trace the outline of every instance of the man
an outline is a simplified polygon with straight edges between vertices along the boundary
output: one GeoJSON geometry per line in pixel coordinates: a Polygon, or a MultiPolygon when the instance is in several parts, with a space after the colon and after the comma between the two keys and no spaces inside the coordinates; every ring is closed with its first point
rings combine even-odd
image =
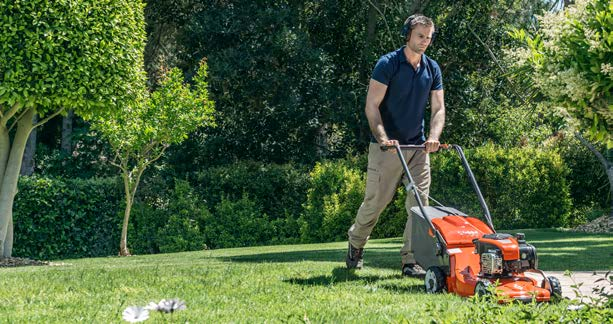
{"type": "MultiPolygon", "coordinates": [[[[425,144],[425,150],[409,150],[403,152],[415,184],[419,191],[421,201],[427,206],[430,181],[429,153],[438,151],[439,139],[443,129],[445,117],[444,97],[441,70],[436,62],[424,54],[431,42],[434,31],[434,25],[431,19],[422,15],[412,15],[405,22],[402,32],[406,45],[381,57],[374,68],[367,93],[365,111],[372,134],[372,138],[369,149],[366,190],[364,200],[359,209],[354,223],[348,231],[349,243],[346,265],[350,269],[363,267],[363,249],[382,211],[392,199],[403,174],[402,167],[395,150],[381,151],[381,145],[410,144],[425,144]],[[431,105],[431,119],[428,139],[424,135],[424,114],[429,97],[431,105]]],[[[403,275],[417,275],[423,273],[423,269],[416,265],[411,244],[411,236],[412,226],[410,208],[417,205],[413,194],[408,193],[405,205],[408,215],[403,237],[404,245],[401,250],[403,275]]]]}

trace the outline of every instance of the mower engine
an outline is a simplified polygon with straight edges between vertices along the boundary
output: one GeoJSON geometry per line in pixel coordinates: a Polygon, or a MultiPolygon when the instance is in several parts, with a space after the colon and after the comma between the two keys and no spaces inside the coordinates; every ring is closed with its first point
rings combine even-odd
{"type": "Polygon", "coordinates": [[[530,269],[536,269],[538,261],[535,246],[526,243],[524,234],[519,233],[514,236],[508,234],[497,233],[493,234],[484,234],[481,238],[472,240],[475,246],[475,253],[480,256],[480,261],[481,269],[479,277],[494,278],[510,277],[515,273],[521,273],[530,269]]]}

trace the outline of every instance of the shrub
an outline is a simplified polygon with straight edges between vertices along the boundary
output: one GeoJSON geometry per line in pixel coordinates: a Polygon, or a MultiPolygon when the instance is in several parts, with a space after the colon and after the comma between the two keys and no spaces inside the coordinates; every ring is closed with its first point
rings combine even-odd
{"type": "Polygon", "coordinates": [[[204,236],[201,230],[206,218],[210,217],[210,213],[206,206],[195,193],[187,181],[177,179],[173,193],[169,202],[167,211],[168,219],[165,225],[158,232],[158,236],[160,252],[164,253],[197,250],[205,248],[204,236]]]}
{"type": "Polygon", "coordinates": [[[139,202],[134,205],[133,216],[129,233],[132,244],[132,252],[137,253],[168,253],[203,249],[205,245],[205,238],[202,229],[206,218],[211,215],[206,205],[186,180],[175,180],[174,187],[169,193],[159,187],[160,183],[153,181],[149,182],[161,189],[157,198],[148,194],[146,202],[139,202]]]}
{"type": "Polygon", "coordinates": [[[209,214],[204,220],[204,230],[207,246],[214,248],[221,248],[262,245],[270,242],[274,236],[274,229],[266,214],[262,213],[262,209],[252,200],[246,194],[238,200],[233,201],[224,197],[220,203],[216,206],[214,214],[209,214]]]}
{"type": "Polygon", "coordinates": [[[250,161],[242,161],[226,166],[219,166],[195,173],[192,182],[198,193],[207,203],[210,210],[216,209],[223,200],[236,202],[246,197],[259,207],[258,213],[266,214],[275,228],[277,234],[272,241],[279,243],[293,243],[299,236],[298,231],[299,227],[297,218],[301,213],[308,185],[308,167],[292,164],[281,165],[250,161]]]}
{"type": "MultiPolygon", "coordinates": [[[[570,188],[570,192],[573,202],[574,210],[569,220],[570,225],[578,225],[599,217],[608,212],[610,195],[608,178],[602,166],[594,154],[573,137],[560,133],[558,137],[559,141],[556,144],[553,149],[561,155],[563,160],[568,167],[569,173],[567,177],[570,188]]],[[[613,149],[607,153],[613,154],[613,149]]]]}
{"type": "Polygon", "coordinates": [[[118,178],[68,179],[29,177],[21,177],[19,183],[19,192],[16,196],[14,211],[15,237],[14,256],[44,259],[90,257],[117,254],[121,219],[119,215],[122,198],[122,193],[118,178]]]}
{"type": "Polygon", "coordinates": [[[310,181],[303,213],[300,217],[300,237],[303,242],[317,242],[340,237],[345,233],[351,224],[351,214],[355,215],[363,196],[363,189],[365,180],[361,170],[363,166],[357,163],[358,159],[350,157],[350,158],[331,161],[318,162],[310,173],[310,181]],[[347,188],[357,188],[362,187],[362,193],[357,192],[347,188]],[[340,216],[343,219],[339,222],[336,218],[340,216]]]}
{"type": "MultiPolygon", "coordinates": [[[[568,170],[558,153],[531,148],[516,148],[502,149],[492,145],[488,145],[465,152],[491,213],[495,227],[508,229],[521,228],[537,228],[567,226],[572,203],[569,193],[569,186],[566,180],[568,170]]],[[[433,181],[430,192],[442,202],[471,214],[482,215],[479,204],[458,158],[454,152],[433,155],[432,177],[433,181]]]]}
{"type": "MultiPolygon", "coordinates": [[[[467,150],[466,154],[493,217],[495,227],[504,229],[523,228],[556,227],[568,225],[571,203],[568,184],[565,179],[568,170],[557,153],[529,148],[503,149],[490,144],[480,148],[467,150]]],[[[303,213],[300,218],[301,228],[301,241],[310,242],[347,239],[346,232],[353,221],[363,198],[365,183],[363,168],[367,165],[366,155],[339,160],[317,163],[310,175],[310,182],[303,213]]],[[[441,152],[432,155],[432,186],[430,192],[432,197],[446,205],[454,207],[469,214],[478,216],[482,215],[481,208],[459,159],[454,152],[441,152]]],[[[400,186],[394,199],[383,212],[371,236],[372,238],[402,236],[407,216],[404,204],[407,192],[400,186]]]]}
{"type": "MultiPolygon", "coordinates": [[[[367,164],[367,155],[359,156],[317,163],[310,175],[310,183],[303,213],[300,218],[301,228],[300,233],[302,242],[311,242],[337,240],[346,240],[348,230],[354,220],[358,209],[364,197],[365,183],[365,174],[364,170],[367,164]]],[[[372,234],[372,238],[395,236],[401,235],[406,221],[406,214],[404,204],[404,189],[400,189],[395,201],[386,208],[380,217],[379,223],[372,234]]]]}

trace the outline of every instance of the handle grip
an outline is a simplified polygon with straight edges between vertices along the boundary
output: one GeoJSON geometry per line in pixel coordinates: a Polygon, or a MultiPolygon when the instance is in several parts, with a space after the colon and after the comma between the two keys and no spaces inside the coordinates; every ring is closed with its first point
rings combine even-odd
{"type": "MultiPolygon", "coordinates": [[[[423,144],[421,145],[397,145],[399,146],[393,145],[381,145],[380,147],[382,151],[386,151],[391,149],[410,150],[416,150],[425,149],[425,145],[423,144]]],[[[449,149],[453,146],[450,144],[440,144],[438,149],[449,149]]]]}

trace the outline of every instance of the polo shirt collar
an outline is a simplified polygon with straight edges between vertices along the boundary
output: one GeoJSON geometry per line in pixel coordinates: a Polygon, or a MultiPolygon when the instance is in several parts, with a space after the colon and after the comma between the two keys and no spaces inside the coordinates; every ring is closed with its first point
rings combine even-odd
{"type": "MultiPolygon", "coordinates": [[[[400,61],[400,63],[405,63],[411,65],[408,61],[405,55],[404,50],[406,47],[406,45],[404,45],[396,51],[398,54],[397,58],[398,57],[400,61]]],[[[420,70],[424,67],[425,67],[426,62],[427,62],[425,53],[421,55],[420,67],[416,72],[420,70]]]]}

